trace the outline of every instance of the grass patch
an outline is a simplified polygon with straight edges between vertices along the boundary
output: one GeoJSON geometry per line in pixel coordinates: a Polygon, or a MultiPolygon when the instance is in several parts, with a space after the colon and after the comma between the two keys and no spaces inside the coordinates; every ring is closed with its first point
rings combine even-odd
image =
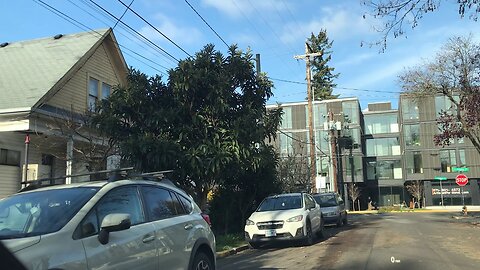
{"type": "Polygon", "coordinates": [[[232,234],[220,235],[216,236],[216,250],[217,252],[222,251],[229,250],[229,249],[238,247],[242,245],[246,244],[243,233],[238,233],[236,234],[232,234]]]}
{"type": "Polygon", "coordinates": [[[400,206],[387,206],[383,207],[380,207],[378,211],[378,213],[398,212],[417,212],[427,210],[425,209],[419,208],[411,209],[407,207],[405,207],[401,208],[400,206]]]}

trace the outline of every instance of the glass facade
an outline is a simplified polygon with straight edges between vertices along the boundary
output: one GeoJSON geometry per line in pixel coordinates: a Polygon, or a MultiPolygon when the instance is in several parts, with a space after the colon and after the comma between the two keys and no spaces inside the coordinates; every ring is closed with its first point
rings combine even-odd
{"type": "Polygon", "coordinates": [[[399,131],[398,126],[398,121],[397,114],[370,114],[364,115],[365,129],[365,134],[377,134],[390,133],[394,133],[399,131]]]}
{"type": "Polygon", "coordinates": [[[316,130],[315,133],[315,141],[317,149],[318,152],[318,148],[323,152],[328,154],[329,152],[329,138],[328,131],[320,130],[316,130]]]}
{"type": "Polygon", "coordinates": [[[360,111],[359,106],[357,101],[343,101],[342,104],[342,110],[345,117],[349,117],[348,118],[351,122],[349,123],[354,124],[359,124],[359,115],[360,111]]]}
{"type": "Polygon", "coordinates": [[[418,120],[419,118],[419,109],[416,101],[412,99],[404,98],[402,98],[401,102],[402,116],[403,120],[418,120]]]}
{"type": "Polygon", "coordinates": [[[452,172],[452,167],[456,167],[457,166],[456,155],[456,151],[454,150],[443,150],[439,151],[440,155],[441,171],[444,172],[452,172]]]}
{"type": "Polygon", "coordinates": [[[459,165],[460,167],[465,166],[467,166],[465,154],[465,149],[460,149],[458,150],[459,156],[459,165]]]}
{"type": "MultiPolygon", "coordinates": [[[[355,179],[363,179],[363,175],[362,177],[363,172],[362,167],[362,157],[360,156],[353,156],[353,159],[354,178],[353,181],[355,181],[355,179]]],[[[351,164],[351,160],[352,158],[348,157],[346,159],[346,175],[349,177],[351,177],[351,170],[352,172],[351,164]]]]}
{"type": "Polygon", "coordinates": [[[293,154],[293,139],[291,138],[292,134],[293,133],[287,133],[285,134],[281,133],[279,137],[279,142],[280,154],[283,155],[293,154]]]}
{"type": "Polygon", "coordinates": [[[367,149],[366,154],[368,156],[386,156],[399,155],[401,154],[400,149],[399,139],[397,138],[377,138],[373,139],[367,139],[366,142],[367,149]]]}
{"type": "Polygon", "coordinates": [[[423,164],[421,152],[417,151],[407,151],[409,152],[405,152],[406,170],[408,174],[421,173],[423,173],[423,164]]]}
{"type": "Polygon", "coordinates": [[[379,205],[382,206],[392,206],[399,205],[403,202],[405,201],[407,193],[403,187],[393,186],[389,186],[391,187],[379,187],[379,205]]]}
{"type": "Polygon", "coordinates": [[[387,180],[402,179],[403,175],[401,161],[399,160],[380,160],[374,161],[372,160],[367,162],[367,180],[387,180]]]}
{"type": "MultiPolygon", "coordinates": [[[[452,109],[454,109],[454,103],[446,96],[436,96],[435,99],[435,104],[436,116],[439,117],[442,111],[449,111],[452,109]]],[[[454,100],[459,101],[459,96],[453,96],[454,100]]]]}
{"type": "MultiPolygon", "coordinates": [[[[327,108],[326,104],[314,104],[313,108],[314,120],[314,127],[317,129],[322,129],[324,125],[328,118],[327,108]]],[[[308,116],[308,106],[306,106],[306,115],[308,116]]],[[[306,119],[307,122],[306,125],[308,128],[308,118],[307,116],[306,119]]]]}
{"type": "Polygon", "coordinates": [[[420,125],[418,124],[414,124],[416,125],[405,125],[403,126],[404,130],[404,134],[405,144],[408,146],[419,146],[421,145],[420,140],[420,125]]]}
{"type": "Polygon", "coordinates": [[[283,112],[282,117],[281,125],[281,129],[292,129],[292,108],[290,107],[282,107],[283,112]]]}

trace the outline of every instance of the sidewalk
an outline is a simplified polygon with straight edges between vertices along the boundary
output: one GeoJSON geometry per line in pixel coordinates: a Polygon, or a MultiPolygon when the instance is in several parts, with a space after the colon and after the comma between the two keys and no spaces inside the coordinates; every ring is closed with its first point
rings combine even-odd
{"type": "MultiPolygon", "coordinates": [[[[386,211],[382,213],[400,213],[407,212],[424,213],[447,212],[461,212],[462,210],[462,206],[427,206],[429,207],[422,208],[418,208],[414,209],[404,208],[405,209],[399,211],[395,210],[391,211],[386,211]]],[[[349,215],[350,214],[378,214],[380,210],[363,210],[359,211],[347,211],[349,215]]],[[[468,212],[480,212],[480,205],[467,205],[467,208],[468,212]]]]}

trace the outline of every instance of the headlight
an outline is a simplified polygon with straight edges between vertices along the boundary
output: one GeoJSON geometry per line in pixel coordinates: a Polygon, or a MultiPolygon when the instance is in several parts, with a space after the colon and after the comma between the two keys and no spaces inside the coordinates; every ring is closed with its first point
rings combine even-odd
{"type": "Polygon", "coordinates": [[[298,222],[303,220],[303,215],[297,215],[299,216],[295,216],[286,220],[288,222],[298,222]]]}
{"type": "Polygon", "coordinates": [[[246,225],[254,225],[255,223],[249,219],[246,220],[246,225]]]}

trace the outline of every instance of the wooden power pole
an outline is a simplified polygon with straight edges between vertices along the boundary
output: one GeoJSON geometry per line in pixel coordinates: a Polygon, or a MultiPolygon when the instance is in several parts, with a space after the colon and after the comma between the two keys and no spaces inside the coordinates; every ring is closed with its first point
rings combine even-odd
{"type": "Polygon", "coordinates": [[[316,193],[316,174],[317,176],[316,167],[316,156],[315,137],[313,123],[313,98],[311,86],[311,79],[310,58],[312,57],[319,56],[323,54],[321,52],[317,53],[311,53],[310,47],[309,47],[308,43],[305,43],[305,55],[297,55],[293,57],[296,59],[306,59],[306,74],[307,84],[308,112],[309,134],[310,155],[311,179],[311,191],[316,193]]]}

